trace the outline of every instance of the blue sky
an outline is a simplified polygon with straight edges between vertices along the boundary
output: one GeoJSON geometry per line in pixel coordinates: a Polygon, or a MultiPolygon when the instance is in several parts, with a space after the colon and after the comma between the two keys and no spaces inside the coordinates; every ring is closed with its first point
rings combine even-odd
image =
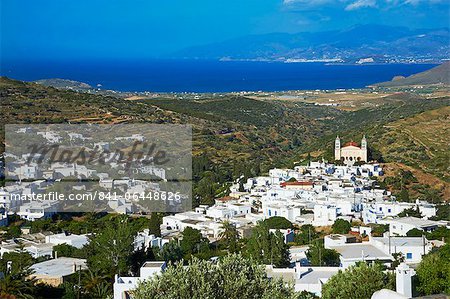
{"type": "Polygon", "coordinates": [[[443,0],[159,0],[130,0],[126,1],[110,0],[1,0],[1,54],[3,59],[28,57],[37,59],[50,58],[61,58],[66,59],[107,57],[144,58],[167,54],[186,47],[216,42],[249,34],[258,34],[276,32],[322,31],[346,28],[356,24],[379,24],[420,28],[449,27],[450,2],[443,0]]]}

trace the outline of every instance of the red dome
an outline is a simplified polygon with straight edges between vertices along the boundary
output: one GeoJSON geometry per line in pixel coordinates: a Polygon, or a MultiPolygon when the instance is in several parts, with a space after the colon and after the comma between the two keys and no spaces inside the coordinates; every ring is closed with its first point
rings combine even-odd
{"type": "Polygon", "coordinates": [[[344,146],[353,146],[358,147],[359,146],[358,143],[357,143],[353,141],[349,141],[351,142],[347,142],[344,146]]]}

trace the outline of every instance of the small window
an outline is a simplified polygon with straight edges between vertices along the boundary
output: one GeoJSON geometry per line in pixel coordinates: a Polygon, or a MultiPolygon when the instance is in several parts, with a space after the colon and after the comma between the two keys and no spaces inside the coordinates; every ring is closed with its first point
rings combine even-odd
{"type": "Polygon", "coordinates": [[[388,209],[388,212],[391,213],[391,209],[388,209]]]}
{"type": "Polygon", "coordinates": [[[412,259],[412,253],[407,253],[406,256],[407,259],[412,259]]]}

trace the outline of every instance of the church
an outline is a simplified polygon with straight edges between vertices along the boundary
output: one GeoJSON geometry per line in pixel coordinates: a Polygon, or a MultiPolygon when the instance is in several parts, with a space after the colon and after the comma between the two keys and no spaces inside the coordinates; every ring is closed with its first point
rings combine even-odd
{"type": "Polygon", "coordinates": [[[338,135],[336,138],[335,143],[335,160],[341,160],[347,165],[352,165],[358,161],[362,161],[367,162],[368,159],[367,154],[367,141],[364,135],[361,141],[361,147],[356,142],[352,141],[345,143],[341,148],[341,141],[338,135]]]}

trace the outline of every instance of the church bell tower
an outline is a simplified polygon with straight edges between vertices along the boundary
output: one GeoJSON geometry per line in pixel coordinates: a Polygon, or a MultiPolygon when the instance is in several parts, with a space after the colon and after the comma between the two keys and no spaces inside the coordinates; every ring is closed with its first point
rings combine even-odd
{"type": "Polygon", "coordinates": [[[337,136],[335,140],[335,160],[340,160],[341,158],[341,144],[339,136],[337,136]]]}
{"type": "Polygon", "coordinates": [[[361,141],[361,149],[363,150],[364,160],[366,162],[368,162],[367,145],[367,141],[365,135],[363,135],[363,137],[361,141]]]}

